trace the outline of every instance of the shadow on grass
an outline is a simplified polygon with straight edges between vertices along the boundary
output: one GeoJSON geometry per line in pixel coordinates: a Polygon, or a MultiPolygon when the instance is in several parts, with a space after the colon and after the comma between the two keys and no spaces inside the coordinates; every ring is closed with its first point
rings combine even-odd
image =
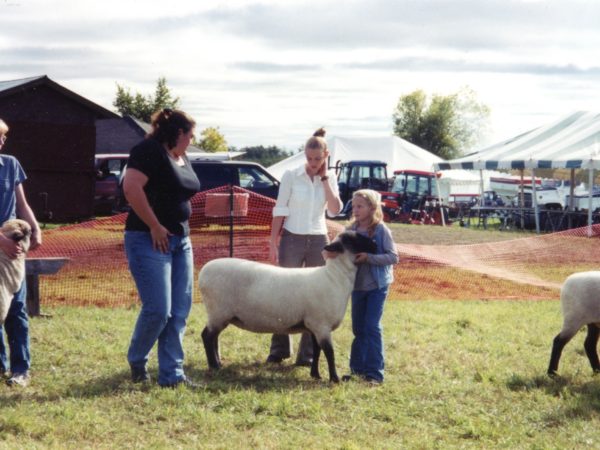
{"type": "Polygon", "coordinates": [[[545,416],[546,426],[557,426],[566,421],[574,419],[588,419],[600,416],[600,375],[590,375],[590,380],[580,384],[576,383],[571,376],[558,376],[551,377],[544,375],[529,377],[525,377],[514,374],[507,380],[506,385],[509,390],[527,392],[540,389],[550,396],[558,398],[561,402],[560,407],[545,416]]]}
{"type": "Polygon", "coordinates": [[[305,390],[320,389],[334,384],[328,381],[329,377],[328,370],[321,368],[321,381],[310,378],[310,367],[298,367],[291,364],[268,364],[261,362],[253,363],[227,363],[218,371],[206,369],[201,370],[192,368],[187,371],[191,378],[201,382],[206,390],[210,392],[220,393],[232,390],[232,388],[259,392],[289,390],[305,390]]]}
{"type": "MultiPolygon", "coordinates": [[[[255,362],[253,363],[227,363],[219,372],[186,365],[186,374],[200,386],[197,392],[204,392],[220,394],[234,390],[250,390],[258,392],[301,391],[316,390],[336,386],[328,381],[328,369],[321,367],[321,380],[311,379],[309,373],[311,368],[297,367],[292,364],[277,365],[255,362]]],[[[76,378],[75,383],[68,379],[63,379],[56,382],[44,381],[40,378],[34,379],[28,388],[18,388],[0,387],[0,410],[33,401],[39,403],[61,401],[66,398],[75,399],[83,399],[105,397],[116,397],[124,393],[141,392],[150,392],[162,389],[157,383],[157,371],[150,369],[152,382],[148,384],[135,384],[131,382],[129,370],[122,370],[105,375],[92,378],[76,378]]],[[[197,391],[191,389],[190,395],[197,391]]],[[[188,389],[182,386],[176,389],[188,389]]]]}

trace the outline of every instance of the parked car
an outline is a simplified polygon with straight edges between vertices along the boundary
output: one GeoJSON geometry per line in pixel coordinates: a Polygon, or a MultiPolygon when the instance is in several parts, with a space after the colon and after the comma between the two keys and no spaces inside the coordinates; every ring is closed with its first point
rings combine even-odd
{"type": "Polygon", "coordinates": [[[94,210],[95,214],[109,214],[123,209],[127,205],[123,197],[120,183],[125,166],[129,155],[121,153],[118,154],[99,154],[95,155],[95,179],[94,210]]]}
{"type": "Polygon", "coordinates": [[[232,160],[214,160],[204,155],[188,154],[188,157],[197,176],[200,181],[202,191],[230,184],[238,186],[261,195],[276,199],[279,191],[279,181],[272,175],[262,165],[252,162],[232,160]]]}
{"type": "MultiPolygon", "coordinates": [[[[200,181],[202,191],[230,184],[240,187],[264,196],[276,199],[279,191],[279,180],[269,173],[262,165],[252,162],[232,160],[224,160],[224,154],[208,154],[188,153],[188,157],[194,170],[200,181]]],[[[127,207],[127,203],[123,196],[122,189],[122,181],[126,168],[128,154],[104,154],[96,156],[96,182],[95,209],[97,214],[124,211],[127,207]]]]}

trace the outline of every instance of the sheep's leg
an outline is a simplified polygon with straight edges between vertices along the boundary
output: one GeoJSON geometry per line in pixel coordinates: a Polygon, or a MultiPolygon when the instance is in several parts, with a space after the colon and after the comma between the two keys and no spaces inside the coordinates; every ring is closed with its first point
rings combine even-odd
{"type": "Polygon", "coordinates": [[[595,373],[600,372],[600,362],[598,358],[597,349],[597,345],[600,335],[600,329],[594,324],[588,324],[588,331],[587,336],[584,343],[584,347],[592,368],[595,373]]]}
{"type": "Polygon", "coordinates": [[[221,369],[221,364],[218,349],[218,336],[222,330],[216,330],[210,331],[207,325],[204,329],[201,334],[207,358],[209,368],[214,369],[221,369]]]}
{"type": "Polygon", "coordinates": [[[553,376],[557,374],[558,366],[562,351],[565,346],[571,339],[574,336],[575,332],[571,331],[566,331],[563,327],[563,330],[554,338],[550,361],[547,373],[549,376],[553,376]]]}
{"type": "Polygon", "coordinates": [[[321,350],[321,348],[318,343],[316,336],[312,332],[311,335],[313,346],[313,358],[311,366],[311,370],[310,374],[312,378],[320,379],[319,366],[319,361],[321,350]]]}
{"type": "Polygon", "coordinates": [[[326,357],[328,364],[330,378],[330,382],[339,383],[339,378],[336,370],[335,363],[334,351],[332,343],[330,336],[327,337],[322,339],[320,343],[320,347],[321,347],[326,357]]]}

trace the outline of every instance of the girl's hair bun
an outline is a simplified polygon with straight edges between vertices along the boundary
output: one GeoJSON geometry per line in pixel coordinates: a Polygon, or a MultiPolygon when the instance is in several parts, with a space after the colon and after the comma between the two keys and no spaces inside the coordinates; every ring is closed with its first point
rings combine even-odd
{"type": "Polygon", "coordinates": [[[321,127],[313,133],[313,136],[316,137],[325,137],[326,131],[323,127],[321,127]]]}

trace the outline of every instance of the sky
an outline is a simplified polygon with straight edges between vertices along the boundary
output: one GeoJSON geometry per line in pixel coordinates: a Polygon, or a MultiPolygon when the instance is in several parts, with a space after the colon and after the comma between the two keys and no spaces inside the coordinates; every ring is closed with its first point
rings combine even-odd
{"type": "Polygon", "coordinates": [[[158,77],[165,77],[172,93],[181,98],[180,107],[194,117],[200,129],[217,126],[232,146],[275,145],[295,152],[317,128],[325,125],[329,136],[354,137],[387,136],[394,134],[392,115],[400,97],[421,88],[428,94],[450,95],[468,85],[491,111],[489,129],[477,148],[504,140],[579,110],[600,111],[600,1],[592,0],[279,0],[170,0],[100,0],[0,0],[0,81],[43,75],[112,111],[117,84],[144,94],[153,94],[158,77]]]}

